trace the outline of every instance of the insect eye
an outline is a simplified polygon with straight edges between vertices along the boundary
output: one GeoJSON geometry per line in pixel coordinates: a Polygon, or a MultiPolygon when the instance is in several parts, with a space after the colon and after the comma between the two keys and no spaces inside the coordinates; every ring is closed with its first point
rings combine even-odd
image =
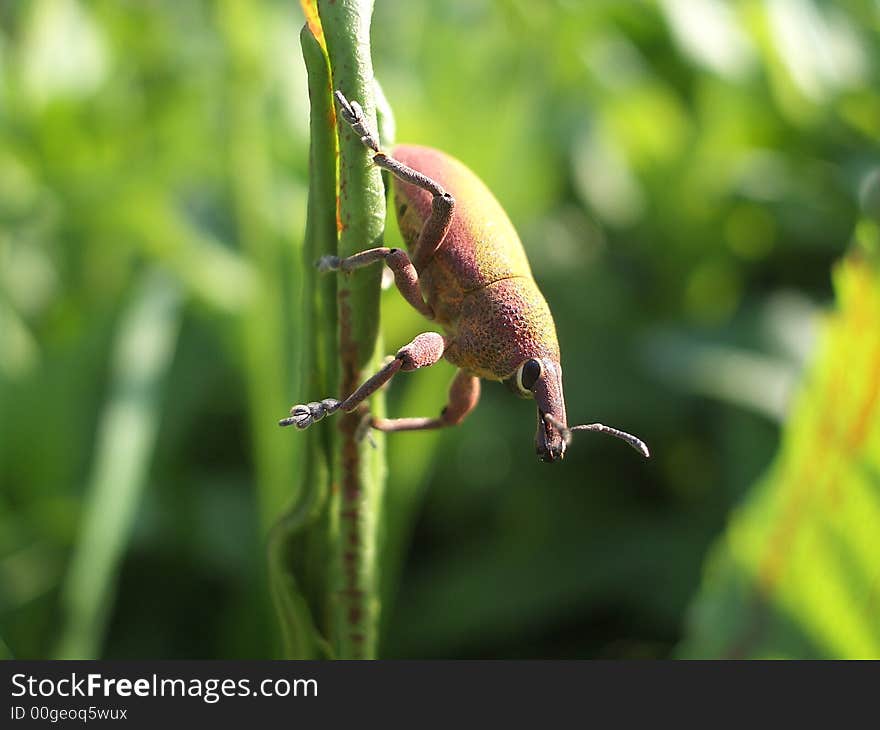
{"type": "Polygon", "coordinates": [[[530,393],[532,389],[540,377],[542,372],[541,362],[535,359],[530,359],[523,363],[518,374],[518,384],[521,390],[530,393]]]}

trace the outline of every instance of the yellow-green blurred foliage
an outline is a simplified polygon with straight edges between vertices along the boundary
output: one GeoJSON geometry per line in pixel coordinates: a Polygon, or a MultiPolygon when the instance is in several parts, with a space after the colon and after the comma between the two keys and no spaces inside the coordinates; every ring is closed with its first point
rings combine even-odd
{"type": "MultiPolygon", "coordinates": [[[[456,432],[391,436],[382,564],[385,657],[878,656],[880,485],[877,219],[880,215],[880,7],[866,0],[659,0],[655,2],[484,0],[377,0],[372,36],[375,71],[395,112],[398,140],[442,147],[470,165],[496,193],[517,227],[558,323],[571,419],[614,424],[645,437],[655,457],[645,463],[616,441],[581,434],[561,466],[534,462],[534,408],[488,383],[479,409],[456,432]]],[[[299,352],[298,291],[309,270],[300,258],[307,186],[308,102],[297,36],[303,19],[294,0],[16,0],[0,3],[0,650],[19,656],[273,657],[279,644],[265,581],[265,531],[289,499],[302,441],[274,425],[291,403],[336,394],[292,392],[299,352]]],[[[388,395],[391,415],[432,415],[441,407],[452,368],[444,364],[395,381],[388,395]]],[[[383,334],[390,352],[427,326],[390,290],[383,295],[383,334]]]]}
{"type": "Polygon", "coordinates": [[[880,654],[880,495],[880,244],[880,229],[865,223],[862,228],[874,251],[853,253],[835,272],[838,309],[824,324],[820,347],[786,427],[779,455],[741,509],[737,509],[722,541],[708,561],[705,586],[692,610],[690,635],[683,651],[694,657],[836,657],[877,658],[880,654]]]}

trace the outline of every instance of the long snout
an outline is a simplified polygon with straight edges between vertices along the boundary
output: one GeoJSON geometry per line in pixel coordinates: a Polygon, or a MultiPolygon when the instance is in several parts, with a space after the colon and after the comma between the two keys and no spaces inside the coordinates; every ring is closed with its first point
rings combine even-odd
{"type": "Polygon", "coordinates": [[[537,409],[536,453],[541,460],[548,463],[561,460],[564,456],[567,443],[559,428],[550,423],[546,417],[548,414],[558,424],[567,425],[565,405],[562,384],[562,374],[560,364],[548,359],[542,359],[542,376],[535,387],[534,393],[537,409]]]}

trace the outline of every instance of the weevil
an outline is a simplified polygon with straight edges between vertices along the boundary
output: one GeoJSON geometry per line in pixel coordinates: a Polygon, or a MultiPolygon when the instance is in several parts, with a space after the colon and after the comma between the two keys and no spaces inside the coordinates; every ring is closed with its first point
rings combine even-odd
{"type": "Polygon", "coordinates": [[[443,358],[459,368],[449,390],[448,401],[438,418],[367,418],[365,426],[386,432],[436,429],[460,424],[479,402],[481,379],[500,381],[520,397],[535,399],[537,406],[536,453],[543,462],[562,460],[574,430],[600,431],[621,439],[648,458],[649,452],[644,442],[630,434],[598,423],[568,426],[563,391],[560,353],[553,316],[533,277],[524,249],[508,216],[484,183],[462,163],[437,149],[400,144],[388,154],[381,150],[377,136],[368,127],[360,104],[335,91],[341,118],[353,129],[372,155],[372,163],[390,172],[397,220],[410,254],[399,248],[377,247],[344,258],[325,256],[317,264],[321,272],[348,272],[383,261],[388,266],[400,293],[420,314],[440,325],[445,333],[425,332],[412,339],[380,370],[344,399],[330,398],[293,406],[281,425],[303,429],[335,411],[351,412],[399,371],[407,372],[432,365],[443,358]]]}

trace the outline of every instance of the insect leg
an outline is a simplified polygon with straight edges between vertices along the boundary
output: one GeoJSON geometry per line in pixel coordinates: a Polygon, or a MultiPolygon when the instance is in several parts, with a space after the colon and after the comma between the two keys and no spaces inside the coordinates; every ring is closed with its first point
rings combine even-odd
{"type": "Polygon", "coordinates": [[[460,369],[451,383],[449,393],[448,402],[438,418],[424,418],[372,419],[371,426],[384,432],[423,430],[427,430],[459,425],[478,403],[480,395],[480,379],[460,369]]]}
{"type": "Polygon", "coordinates": [[[387,170],[400,179],[423,189],[432,194],[432,211],[430,217],[425,222],[420,233],[418,242],[414,249],[416,257],[415,268],[419,271],[425,266],[442,243],[451,224],[454,212],[455,200],[439,183],[381,151],[377,136],[367,127],[361,106],[355,101],[348,101],[341,91],[337,90],[335,94],[343,118],[360,137],[365,146],[374,152],[373,161],[377,166],[387,170]]]}
{"type": "Polygon", "coordinates": [[[293,425],[300,429],[305,429],[316,421],[339,410],[350,412],[356,409],[362,402],[390,380],[399,371],[411,371],[434,364],[442,358],[446,345],[446,339],[438,333],[428,332],[419,335],[399,350],[393,359],[344,400],[329,398],[314,402],[292,406],[290,416],[279,421],[280,426],[293,425]]]}
{"type": "Polygon", "coordinates": [[[393,273],[396,286],[408,303],[428,319],[434,319],[434,313],[432,307],[426,303],[420,291],[418,274],[408,255],[404,250],[397,248],[379,247],[363,251],[342,259],[331,255],[322,257],[318,262],[318,269],[323,272],[332,271],[348,272],[383,260],[393,273]]]}

